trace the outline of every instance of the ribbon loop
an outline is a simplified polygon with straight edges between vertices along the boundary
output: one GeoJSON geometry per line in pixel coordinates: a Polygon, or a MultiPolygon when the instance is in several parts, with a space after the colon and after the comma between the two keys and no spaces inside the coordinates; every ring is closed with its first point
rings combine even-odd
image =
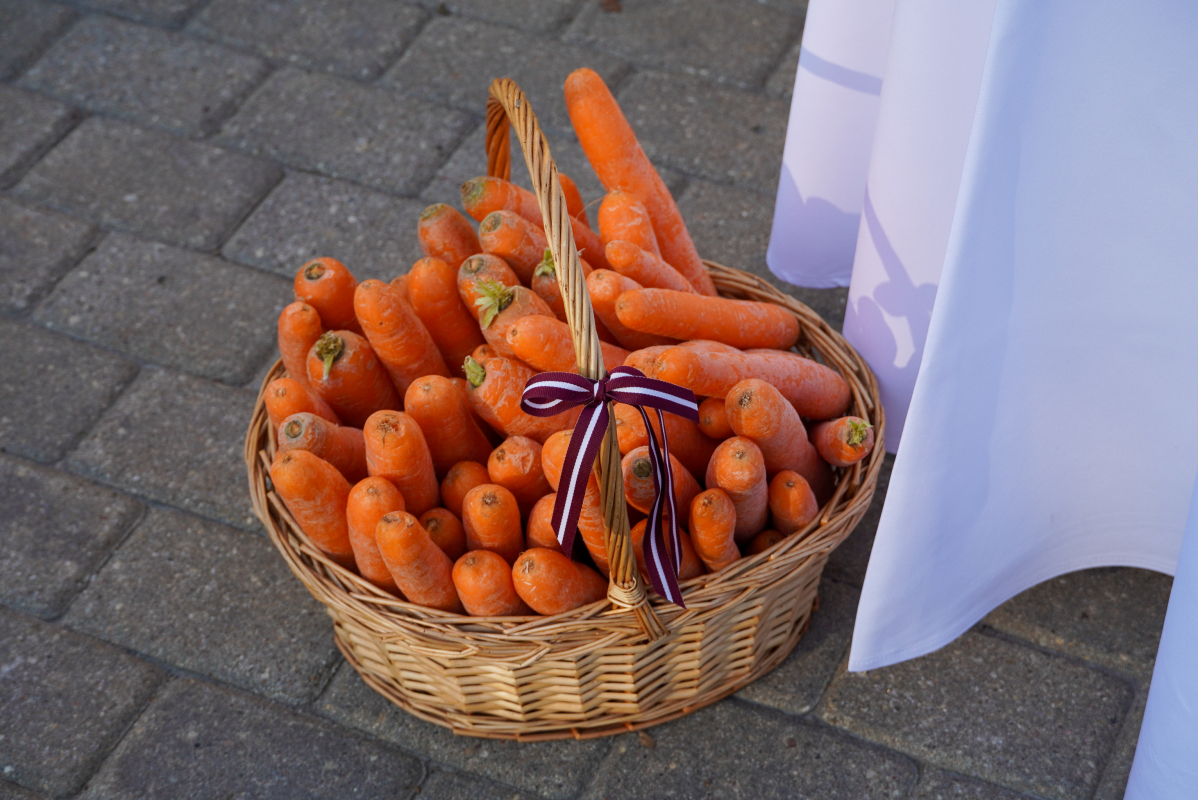
{"type": "Polygon", "coordinates": [[[656,496],[648,520],[644,546],[650,581],[656,591],[671,602],[685,608],[678,584],[681,550],[673,475],[666,437],[664,410],[698,422],[698,404],[693,392],[668,382],[649,378],[635,368],[622,366],[596,381],[571,373],[544,372],[529,380],[523,392],[521,407],[526,413],[536,416],[553,416],[576,406],[583,405],[570,440],[559,484],[552,520],[556,536],[565,554],[572,556],[577,523],[595,458],[610,421],[606,401],[613,401],[637,407],[645,421],[656,496]],[[653,408],[657,414],[661,436],[660,445],[646,409],[653,408]]]}

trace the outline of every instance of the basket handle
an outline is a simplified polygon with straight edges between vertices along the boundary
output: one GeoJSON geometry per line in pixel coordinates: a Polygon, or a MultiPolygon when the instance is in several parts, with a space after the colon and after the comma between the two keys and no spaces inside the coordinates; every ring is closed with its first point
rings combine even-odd
{"type": "MultiPolygon", "coordinates": [[[[523,91],[509,78],[500,78],[491,83],[486,114],[486,145],[489,175],[509,180],[511,171],[510,127],[516,130],[542,214],[547,241],[551,252],[581,375],[595,381],[607,376],[592,309],[556,167],[545,138],[523,91]]],[[[646,588],[635,561],[625,500],[620,454],[614,424],[609,425],[596,457],[610,575],[608,597],[615,606],[633,609],[646,636],[652,641],[665,635],[665,629],[648,601],[646,588]]],[[[607,409],[611,420],[615,418],[609,400],[607,409]]]]}

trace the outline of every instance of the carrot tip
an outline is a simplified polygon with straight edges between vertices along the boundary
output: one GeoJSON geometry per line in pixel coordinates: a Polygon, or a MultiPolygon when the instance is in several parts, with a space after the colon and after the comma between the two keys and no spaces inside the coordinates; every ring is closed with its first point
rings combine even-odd
{"type": "Polygon", "coordinates": [[[485,367],[477,361],[472,356],[468,356],[464,359],[463,368],[468,382],[472,387],[477,388],[485,380],[486,374],[485,367]]]}
{"type": "Polygon", "coordinates": [[[632,465],[632,471],[635,476],[642,479],[650,476],[652,472],[652,467],[648,459],[639,459],[632,465]]]}
{"type": "Polygon", "coordinates": [[[344,350],[344,341],[332,331],[324,333],[317,342],[315,348],[315,353],[323,362],[323,379],[328,380],[332,365],[341,355],[344,350]]]}
{"type": "Polygon", "coordinates": [[[305,279],[310,280],[316,280],[324,274],[325,270],[325,265],[318,260],[314,260],[305,265],[302,269],[302,273],[305,279]]]}
{"type": "Polygon", "coordinates": [[[467,206],[473,205],[481,196],[485,190],[485,184],[484,179],[480,177],[476,177],[463,183],[460,190],[463,204],[467,206]]]}
{"type": "Polygon", "coordinates": [[[556,270],[554,261],[551,250],[546,248],[544,252],[543,260],[537,267],[534,272],[534,276],[554,276],[556,270]]]}
{"type": "Polygon", "coordinates": [[[503,223],[503,216],[498,212],[493,212],[486,216],[480,224],[480,233],[489,233],[499,228],[503,223]]]}
{"type": "Polygon", "coordinates": [[[871,424],[862,420],[854,420],[852,419],[847,422],[850,430],[849,436],[846,443],[850,446],[855,447],[859,447],[865,440],[869,430],[873,427],[871,424]]]}
{"type": "Polygon", "coordinates": [[[447,204],[439,203],[428,206],[422,211],[419,218],[422,220],[427,220],[438,215],[443,212],[444,209],[448,208],[447,204]]]}

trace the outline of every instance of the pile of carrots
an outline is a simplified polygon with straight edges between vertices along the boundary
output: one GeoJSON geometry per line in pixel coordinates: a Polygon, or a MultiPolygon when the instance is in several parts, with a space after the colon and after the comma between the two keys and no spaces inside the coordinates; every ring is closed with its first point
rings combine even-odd
{"type": "MultiPolygon", "coordinates": [[[[536,198],[528,191],[495,177],[479,177],[462,185],[462,203],[479,228],[447,204],[432,205],[421,214],[418,233],[424,257],[393,282],[358,281],[340,261],[322,257],[301,266],[294,280],[296,300],[279,315],[278,338],[286,375],[268,384],[264,401],[279,444],[270,472],[273,486],[307,536],[332,560],[398,597],[439,611],[485,617],[561,613],[606,597],[608,567],[597,478],[591,475],[578,525],[589,559],[572,560],[560,551],[550,520],[576,410],[549,418],[526,415],[519,406],[525,382],[540,371],[578,371],[536,198]]],[[[865,458],[874,443],[869,422],[846,414],[850,387],[835,371],[791,351],[800,332],[794,315],[774,305],[718,297],[668,190],[644,154],[614,99],[597,74],[583,68],[566,80],[566,103],[580,142],[607,191],[597,210],[597,232],[574,182],[560,176],[609,370],[623,363],[690,389],[702,400],[699,423],[665,415],[681,529],[681,580],[716,571],[746,555],[759,553],[811,523],[834,490],[834,471],[865,458]]],[[[638,560],[654,491],[645,425],[637,409],[617,404],[615,427],[638,560]]]]}

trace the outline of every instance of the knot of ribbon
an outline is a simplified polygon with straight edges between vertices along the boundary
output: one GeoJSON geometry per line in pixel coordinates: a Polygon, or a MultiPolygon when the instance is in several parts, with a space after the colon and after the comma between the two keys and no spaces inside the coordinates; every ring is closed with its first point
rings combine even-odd
{"type": "Polygon", "coordinates": [[[649,514],[644,542],[644,554],[651,584],[660,595],[676,605],[685,607],[678,584],[681,550],[673,475],[665,429],[664,410],[698,422],[698,403],[692,391],[664,381],[648,378],[636,368],[621,366],[597,381],[572,373],[550,372],[538,374],[526,383],[520,407],[530,415],[545,417],[558,414],[580,405],[584,406],[575,425],[564,461],[552,518],[555,533],[564,554],[572,555],[578,520],[595,457],[610,422],[606,400],[636,407],[643,418],[649,442],[649,454],[656,497],[649,514]],[[658,418],[661,439],[660,444],[645,408],[653,408],[658,418]]]}

